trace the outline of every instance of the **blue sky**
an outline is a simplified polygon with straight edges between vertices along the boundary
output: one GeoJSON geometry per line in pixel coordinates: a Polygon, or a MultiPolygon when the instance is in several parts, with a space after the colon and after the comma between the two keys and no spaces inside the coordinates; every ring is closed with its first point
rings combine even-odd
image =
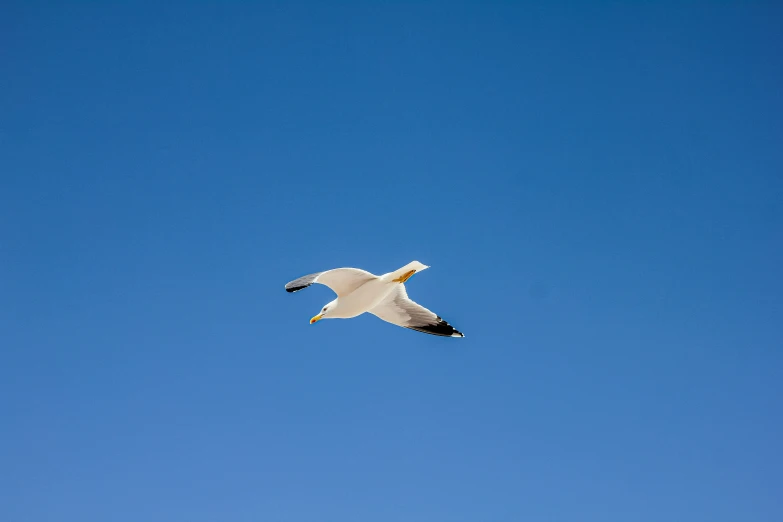
{"type": "Polygon", "coordinates": [[[783,128],[781,7],[757,2],[696,5],[389,3],[69,3],[6,2],[0,14],[0,509],[2,521],[421,521],[777,521],[782,519],[783,267],[783,128]],[[466,339],[438,338],[395,327],[371,317],[307,323],[333,295],[320,285],[289,296],[282,286],[303,273],[351,265],[382,274],[415,259],[433,267],[409,281],[409,294],[466,333],[466,339]]]}

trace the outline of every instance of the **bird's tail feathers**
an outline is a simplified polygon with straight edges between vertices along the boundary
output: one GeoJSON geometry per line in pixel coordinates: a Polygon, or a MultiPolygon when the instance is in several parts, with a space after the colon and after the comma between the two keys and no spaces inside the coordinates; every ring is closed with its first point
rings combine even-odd
{"type": "Polygon", "coordinates": [[[390,280],[397,282],[404,282],[414,274],[430,267],[417,261],[412,261],[399,269],[388,274],[390,280]]]}

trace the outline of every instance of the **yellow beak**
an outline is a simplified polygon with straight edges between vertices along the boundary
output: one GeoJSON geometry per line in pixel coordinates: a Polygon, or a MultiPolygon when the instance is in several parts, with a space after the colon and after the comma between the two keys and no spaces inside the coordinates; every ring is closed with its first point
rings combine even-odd
{"type": "Polygon", "coordinates": [[[315,316],[310,320],[310,324],[313,324],[317,322],[323,318],[323,314],[320,314],[315,316]]]}

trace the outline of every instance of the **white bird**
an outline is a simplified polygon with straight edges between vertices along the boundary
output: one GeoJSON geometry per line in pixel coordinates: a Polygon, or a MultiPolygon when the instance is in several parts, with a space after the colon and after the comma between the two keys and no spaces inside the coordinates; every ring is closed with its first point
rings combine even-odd
{"type": "Polygon", "coordinates": [[[307,275],[294,280],[285,285],[286,292],[296,292],[316,283],[325,285],[334,291],[338,297],[323,307],[319,313],[310,320],[311,325],[322,319],[341,318],[352,318],[368,312],[390,323],[417,331],[440,336],[463,337],[465,336],[434,313],[409,299],[404,284],[413,275],[430,267],[417,261],[413,261],[398,270],[379,276],[357,268],[339,268],[307,275]]]}

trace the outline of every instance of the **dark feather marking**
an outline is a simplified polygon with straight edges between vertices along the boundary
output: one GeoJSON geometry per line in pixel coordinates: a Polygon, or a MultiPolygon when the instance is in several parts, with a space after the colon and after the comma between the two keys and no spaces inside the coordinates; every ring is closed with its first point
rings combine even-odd
{"type": "Polygon", "coordinates": [[[438,316],[437,319],[437,323],[432,324],[409,326],[404,326],[406,328],[433,335],[453,337],[457,333],[459,337],[463,337],[463,334],[454,328],[448,323],[438,316]]]}
{"type": "Polygon", "coordinates": [[[292,281],[286,284],[285,287],[286,291],[290,293],[298,291],[303,289],[313,284],[314,280],[321,274],[320,272],[303,276],[292,281]]]}

